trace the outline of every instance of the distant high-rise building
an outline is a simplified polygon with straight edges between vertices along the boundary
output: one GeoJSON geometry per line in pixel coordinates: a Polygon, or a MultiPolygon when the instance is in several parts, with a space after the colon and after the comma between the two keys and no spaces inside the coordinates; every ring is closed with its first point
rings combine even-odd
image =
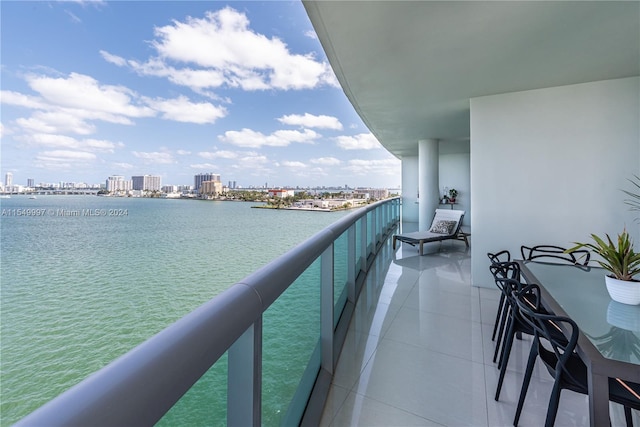
{"type": "Polygon", "coordinates": [[[219,174],[209,173],[201,173],[194,176],[194,189],[196,192],[200,192],[200,186],[201,188],[203,182],[210,181],[220,182],[221,181],[220,176],[219,174]]]}
{"type": "Polygon", "coordinates": [[[133,190],[150,191],[160,191],[161,187],[161,177],[152,175],[145,175],[143,176],[132,176],[132,186],[133,190]]]}
{"type": "Polygon", "coordinates": [[[34,184],[35,182],[33,178],[28,178],[27,181],[27,187],[32,188],[34,188],[35,185],[34,184]]]}
{"type": "Polygon", "coordinates": [[[7,172],[5,176],[5,186],[8,187],[12,186],[13,184],[13,175],[11,172],[7,172]]]}
{"type": "Polygon", "coordinates": [[[106,190],[110,192],[129,192],[132,188],[132,180],[125,180],[123,176],[119,176],[115,175],[116,176],[110,176],[106,181],[106,190]]]}
{"type": "Polygon", "coordinates": [[[203,181],[201,185],[199,193],[202,195],[213,196],[219,196],[222,192],[222,183],[219,181],[203,181]]]}

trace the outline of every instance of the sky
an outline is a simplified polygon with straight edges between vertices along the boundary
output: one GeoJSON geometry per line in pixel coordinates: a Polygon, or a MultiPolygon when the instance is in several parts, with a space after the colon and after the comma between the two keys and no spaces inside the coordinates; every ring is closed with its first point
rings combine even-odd
{"type": "Polygon", "coordinates": [[[72,182],[103,184],[109,175],[161,175],[163,185],[193,185],[195,173],[220,173],[223,184],[234,181],[240,186],[298,187],[333,186],[400,188],[400,161],[384,149],[365,126],[342,91],[300,1],[235,2],[192,1],[1,1],[0,6],[0,74],[0,176],[12,172],[14,184],[72,182]]]}

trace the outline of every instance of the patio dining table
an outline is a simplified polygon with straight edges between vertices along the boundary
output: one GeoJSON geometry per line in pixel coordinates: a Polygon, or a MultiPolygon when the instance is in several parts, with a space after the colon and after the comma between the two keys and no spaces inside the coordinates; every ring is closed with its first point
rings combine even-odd
{"type": "Polygon", "coordinates": [[[608,377],[640,383],[640,307],[623,304],[611,300],[606,289],[604,278],[606,271],[600,268],[527,261],[518,261],[525,282],[538,284],[541,289],[543,305],[557,315],[566,316],[575,321],[580,330],[577,351],[587,366],[588,372],[589,406],[590,426],[609,426],[609,390],[608,377]]]}

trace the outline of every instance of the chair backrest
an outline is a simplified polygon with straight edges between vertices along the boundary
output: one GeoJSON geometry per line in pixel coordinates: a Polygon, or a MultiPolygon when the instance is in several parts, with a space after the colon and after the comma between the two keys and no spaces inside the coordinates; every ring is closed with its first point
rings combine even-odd
{"type": "Polygon", "coordinates": [[[487,255],[491,262],[494,263],[507,262],[511,261],[511,256],[509,251],[507,250],[503,250],[495,253],[492,253],[488,252],[487,255]]]}
{"type": "Polygon", "coordinates": [[[429,231],[447,235],[457,235],[461,227],[465,211],[461,210],[440,209],[436,209],[432,223],[429,229],[429,231]],[[443,230],[445,227],[448,232],[432,231],[433,230],[443,230]]]}
{"type": "Polygon", "coordinates": [[[562,263],[587,266],[590,259],[590,252],[585,249],[580,249],[573,251],[567,253],[565,248],[552,245],[539,245],[531,247],[525,245],[521,245],[521,254],[524,260],[533,261],[543,259],[550,259],[554,261],[562,261],[562,263]]]}
{"type": "Polygon", "coordinates": [[[520,291],[527,285],[520,282],[517,278],[505,277],[497,277],[495,280],[498,287],[503,293],[506,299],[507,304],[513,309],[517,312],[518,311],[515,300],[520,291]]]}
{"type": "Polygon", "coordinates": [[[575,350],[579,334],[579,330],[575,322],[569,318],[540,311],[541,301],[541,295],[539,285],[531,284],[524,287],[514,295],[516,304],[522,321],[526,322],[534,332],[534,345],[541,345],[540,338],[545,339],[549,348],[544,347],[548,355],[553,355],[556,363],[549,363],[543,358],[545,364],[550,372],[558,373],[561,369],[561,374],[575,383],[580,384],[580,380],[573,377],[566,367],[575,350]],[[564,331],[569,340],[559,339],[558,334],[553,332],[554,328],[564,331]]]}
{"type": "MultiPolygon", "coordinates": [[[[500,262],[496,263],[492,263],[489,268],[491,273],[496,281],[503,279],[520,280],[520,269],[519,265],[515,262],[500,262]]],[[[502,284],[495,283],[500,287],[502,287],[502,284]]]]}

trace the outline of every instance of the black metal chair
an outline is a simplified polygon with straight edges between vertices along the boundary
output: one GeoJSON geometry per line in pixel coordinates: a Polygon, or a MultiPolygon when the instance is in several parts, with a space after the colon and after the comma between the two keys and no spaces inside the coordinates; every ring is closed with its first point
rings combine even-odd
{"type": "MultiPolygon", "coordinates": [[[[588,394],[587,367],[575,351],[580,331],[574,321],[569,318],[540,312],[540,288],[534,283],[521,289],[515,296],[515,301],[522,319],[533,331],[534,340],[530,352],[514,420],[514,427],[518,424],[535,362],[538,356],[555,379],[550,399],[545,423],[546,427],[553,426],[556,418],[560,396],[562,389],[568,389],[583,394],[588,394]],[[557,331],[561,329],[565,331],[564,339],[558,339],[557,331]]],[[[609,378],[609,399],[624,406],[625,417],[627,426],[632,426],[631,408],[640,409],[640,384],[609,378]]]]}
{"type": "Polygon", "coordinates": [[[555,262],[562,261],[562,263],[566,263],[576,265],[588,265],[590,258],[590,252],[585,249],[579,249],[566,253],[567,249],[559,246],[549,245],[539,245],[531,247],[522,244],[521,249],[521,254],[523,259],[529,261],[550,259],[555,262]]]}
{"type": "Polygon", "coordinates": [[[509,264],[508,266],[505,264],[503,269],[502,263],[510,263],[511,261],[511,256],[509,250],[503,250],[496,253],[486,253],[491,262],[493,269],[490,267],[491,274],[493,275],[496,285],[501,291],[500,298],[492,335],[492,340],[494,342],[499,325],[504,326],[500,319],[503,318],[505,296],[503,291],[502,293],[501,285],[497,281],[498,278],[511,278],[519,280],[520,273],[517,264],[509,264]]]}
{"type": "MultiPolygon", "coordinates": [[[[524,334],[534,336],[534,331],[527,322],[523,321],[520,311],[516,303],[516,297],[526,285],[517,280],[509,279],[497,279],[502,285],[505,296],[506,318],[506,324],[504,327],[504,336],[498,340],[494,354],[494,363],[497,359],[498,368],[500,371],[498,382],[494,399],[498,402],[506,371],[508,362],[515,337],[524,334]]],[[[555,338],[561,341],[566,339],[560,329],[554,330],[555,338]]],[[[532,296],[530,306],[535,306],[535,296],[532,296]]],[[[523,298],[527,297],[526,293],[523,293],[523,298]]],[[[537,309],[543,311],[542,307],[537,309]]]]}

